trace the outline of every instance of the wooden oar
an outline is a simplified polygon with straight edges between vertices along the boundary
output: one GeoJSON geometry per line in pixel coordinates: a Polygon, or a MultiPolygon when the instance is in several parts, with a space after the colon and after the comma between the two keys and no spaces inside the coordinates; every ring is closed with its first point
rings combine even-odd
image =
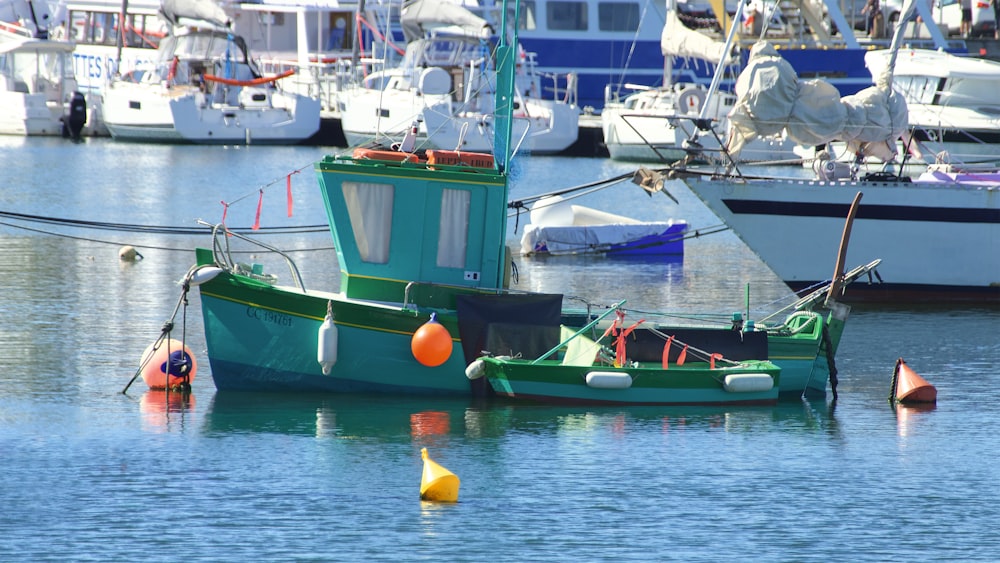
{"type": "Polygon", "coordinates": [[[846,257],[852,225],[863,193],[858,191],[850,207],[846,220],[840,243],[837,260],[834,273],[826,299],[827,304],[834,299],[842,284],[844,272],[844,265],[846,257]]]}

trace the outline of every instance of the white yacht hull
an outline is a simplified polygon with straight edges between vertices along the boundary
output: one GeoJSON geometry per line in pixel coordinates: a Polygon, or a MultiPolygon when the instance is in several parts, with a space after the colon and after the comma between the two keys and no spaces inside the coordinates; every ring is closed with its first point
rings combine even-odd
{"type": "Polygon", "coordinates": [[[857,192],[864,193],[851,231],[846,263],[860,263],[882,258],[878,271],[882,283],[854,284],[847,294],[848,299],[887,301],[960,300],[1000,302],[1000,187],[996,181],[979,183],[895,182],[825,182],[794,180],[735,181],[699,177],[685,179],[688,186],[784,281],[796,289],[829,279],[834,273],[829,257],[836,256],[849,207],[857,192]]]}

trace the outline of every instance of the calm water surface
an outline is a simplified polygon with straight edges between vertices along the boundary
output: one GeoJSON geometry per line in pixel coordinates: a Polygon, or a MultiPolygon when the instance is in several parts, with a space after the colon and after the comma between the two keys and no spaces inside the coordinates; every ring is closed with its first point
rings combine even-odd
{"type": "MultiPolygon", "coordinates": [[[[838,357],[839,401],[789,402],[770,408],[555,408],[448,400],[373,397],[231,394],[215,392],[206,359],[197,294],[178,312],[177,323],[201,363],[190,400],[147,391],[140,380],[123,394],[144,348],[156,338],[180,296],[177,282],[193,262],[192,247],[210,242],[206,234],[174,235],[77,228],[5,218],[0,218],[0,279],[5,290],[0,302],[0,446],[4,479],[0,480],[0,559],[10,561],[336,560],[533,561],[559,560],[997,561],[1000,554],[996,421],[1000,380],[1000,310],[927,306],[854,309],[838,357]],[[939,388],[939,404],[931,410],[893,409],[886,400],[893,365],[899,356],[939,388]],[[462,479],[460,503],[442,506],[418,501],[422,447],[462,479]],[[135,244],[145,258],[133,264],[118,261],[118,248],[135,244]]],[[[241,148],[132,145],[92,139],[79,146],[57,140],[0,139],[0,167],[5,171],[0,211],[112,223],[197,227],[196,220],[219,221],[226,201],[230,226],[251,226],[263,188],[263,227],[325,223],[311,164],[328,151],[320,148],[241,148]],[[287,218],[286,177],[292,173],[293,217],[287,218]]],[[[683,261],[643,262],[600,259],[519,260],[519,288],[561,292],[602,304],[628,296],[630,307],[682,312],[743,310],[747,283],[753,309],[788,295],[786,287],[729,232],[688,240],[683,261]]],[[[579,203],[643,219],[683,218],[706,231],[719,221],[681,185],[668,186],[680,204],[627,184],[582,198],[579,203]]],[[[634,166],[598,159],[533,157],[519,161],[511,197],[520,198],[620,174],[634,166]]],[[[335,259],[328,233],[269,236],[268,241],[291,250],[309,286],[334,288],[335,259]]]]}

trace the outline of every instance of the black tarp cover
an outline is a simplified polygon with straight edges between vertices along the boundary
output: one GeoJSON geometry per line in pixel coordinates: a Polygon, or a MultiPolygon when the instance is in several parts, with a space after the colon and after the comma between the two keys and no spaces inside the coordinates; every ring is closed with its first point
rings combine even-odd
{"type": "Polygon", "coordinates": [[[457,297],[457,306],[459,330],[466,363],[471,363],[485,351],[498,355],[519,355],[529,359],[536,358],[559,344],[559,329],[561,320],[562,294],[511,294],[507,295],[466,295],[457,297]]]}

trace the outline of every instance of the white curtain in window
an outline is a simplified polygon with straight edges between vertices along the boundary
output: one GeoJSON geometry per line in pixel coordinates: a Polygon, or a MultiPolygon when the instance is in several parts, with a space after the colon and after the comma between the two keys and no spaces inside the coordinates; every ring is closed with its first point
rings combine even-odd
{"type": "Polygon", "coordinates": [[[383,264],[388,262],[391,233],[394,186],[390,184],[362,183],[357,182],[343,182],[342,188],[348,211],[355,240],[362,261],[383,264]]]}
{"type": "Polygon", "coordinates": [[[437,257],[436,263],[438,267],[465,268],[468,229],[471,195],[468,190],[444,189],[442,193],[440,224],[437,257]]]}

